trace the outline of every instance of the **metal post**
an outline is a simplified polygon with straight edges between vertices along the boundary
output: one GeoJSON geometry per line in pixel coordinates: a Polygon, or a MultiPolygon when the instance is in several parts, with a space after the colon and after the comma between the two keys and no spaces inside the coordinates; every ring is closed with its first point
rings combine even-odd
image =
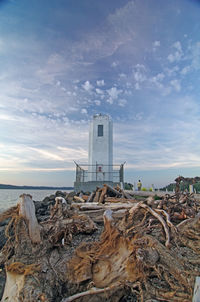
{"type": "Polygon", "coordinates": [[[193,193],[194,193],[194,191],[193,184],[190,184],[189,186],[189,190],[190,194],[193,193]]]}
{"type": "Polygon", "coordinates": [[[120,166],[119,174],[120,180],[119,178],[120,182],[122,182],[123,184],[124,181],[123,168],[124,165],[122,163],[120,166]]]}

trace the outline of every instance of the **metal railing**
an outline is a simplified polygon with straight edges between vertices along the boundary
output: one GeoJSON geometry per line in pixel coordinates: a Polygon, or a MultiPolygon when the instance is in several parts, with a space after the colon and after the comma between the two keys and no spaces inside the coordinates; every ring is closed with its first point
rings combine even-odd
{"type": "Polygon", "coordinates": [[[110,165],[100,164],[96,163],[95,165],[83,164],[79,164],[75,162],[74,162],[76,166],[76,182],[87,182],[92,179],[92,180],[96,181],[100,180],[105,181],[110,181],[111,178],[113,182],[124,182],[124,164],[126,163],[120,164],[116,164],[110,165]]]}

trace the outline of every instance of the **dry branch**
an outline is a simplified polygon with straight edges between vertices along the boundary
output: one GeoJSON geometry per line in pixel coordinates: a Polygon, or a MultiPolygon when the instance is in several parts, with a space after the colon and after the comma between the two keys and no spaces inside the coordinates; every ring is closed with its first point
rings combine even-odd
{"type": "Polygon", "coordinates": [[[164,229],[166,235],[166,239],[165,246],[168,247],[169,247],[170,239],[169,229],[168,228],[163,218],[151,208],[145,204],[141,203],[140,202],[139,206],[146,209],[148,211],[155,217],[160,221],[164,229]]]}
{"type": "Polygon", "coordinates": [[[124,287],[119,283],[115,283],[117,284],[114,284],[108,287],[104,288],[98,288],[94,287],[89,290],[88,290],[84,292],[79,293],[69,297],[62,300],[61,302],[70,302],[75,300],[81,297],[89,295],[95,295],[100,293],[104,293],[108,291],[110,291],[116,288],[118,289],[124,287]]]}

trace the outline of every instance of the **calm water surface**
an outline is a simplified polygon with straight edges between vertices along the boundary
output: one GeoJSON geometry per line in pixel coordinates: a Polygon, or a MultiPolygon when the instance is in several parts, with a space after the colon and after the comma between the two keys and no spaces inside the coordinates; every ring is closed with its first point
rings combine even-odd
{"type": "MultiPolygon", "coordinates": [[[[37,201],[41,201],[42,200],[47,196],[49,196],[55,193],[58,190],[26,190],[10,189],[12,190],[6,189],[0,189],[0,212],[1,212],[12,206],[16,205],[17,202],[20,195],[24,193],[26,194],[30,194],[31,195],[33,200],[37,201]]],[[[65,191],[68,192],[70,191],[65,191]]]]}

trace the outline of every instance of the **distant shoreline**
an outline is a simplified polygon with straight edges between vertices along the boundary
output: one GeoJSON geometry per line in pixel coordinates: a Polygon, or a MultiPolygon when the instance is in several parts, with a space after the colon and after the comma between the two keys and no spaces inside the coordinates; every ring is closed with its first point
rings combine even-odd
{"type": "Polygon", "coordinates": [[[19,189],[26,190],[24,189],[29,190],[72,190],[75,188],[71,187],[57,187],[41,186],[18,186],[14,185],[0,184],[0,189],[17,189],[21,190],[19,189]]]}

